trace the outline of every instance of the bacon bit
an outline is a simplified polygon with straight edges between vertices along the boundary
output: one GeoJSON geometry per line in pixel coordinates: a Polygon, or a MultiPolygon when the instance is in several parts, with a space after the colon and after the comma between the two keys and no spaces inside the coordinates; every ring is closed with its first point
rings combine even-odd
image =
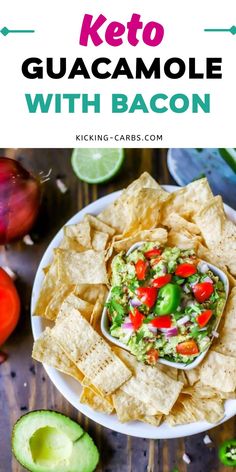
{"type": "Polygon", "coordinates": [[[28,234],[24,236],[23,241],[25,244],[30,246],[34,245],[34,242],[29,234],[28,234]]]}
{"type": "Polygon", "coordinates": [[[203,441],[205,445],[212,444],[212,441],[210,437],[208,436],[210,435],[205,435],[203,439],[203,441]]]}
{"type": "Polygon", "coordinates": [[[7,354],[2,351],[0,351],[0,365],[2,364],[7,360],[8,356],[7,354]]]}
{"type": "Polygon", "coordinates": [[[16,273],[9,267],[7,266],[2,266],[2,269],[10,276],[12,280],[15,280],[17,277],[16,273]]]}
{"type": "Polygon", "coordinates": [[[67,186],[65,184],[61,179],[57,178],[56,180],[56,184],[61,193],[63,193],[63,194],[67,192],[68,190],[67,186]]]}
{"type": "Polygon", "coordinates": [[[183,461],[187,464],[190,464],[191,462],[191,460],[189,456],[185,453],[184,453],[182,457],[183,461]]]}

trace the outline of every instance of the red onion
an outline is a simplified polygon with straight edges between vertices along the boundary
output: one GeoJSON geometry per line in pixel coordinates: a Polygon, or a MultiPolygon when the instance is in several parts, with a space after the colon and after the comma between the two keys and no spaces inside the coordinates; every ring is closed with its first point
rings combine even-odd
{"type": "Polygon", "coordinates": [[[148,324],[147,326],[150,332],[154,333],[152,334],[157,334],[157,328],[153,326],[151,325],[153,324],[148,324]]]}
{"type": "Polygon", "coordinates": [[[219,337],[219,333],[217,331],[213,330],[212,333],[213,337],[218,338],[219,337]]]}
{"type": "Polygon", "coordinates": [[[208,282],[213,284],[213,280],[208,276],[209,277],[204,278],[203,282],[208,282]]]}
{"type": "Polygon", "coordinates": [[[135,297],[136,298],[134,298],[130,300],[130,304],[134,307],[137,307],[142,305],[142,302],[135,297]]]}
{"type": "Polygon", "coordinates": [[[205,273],[209,270],[209,268],[206,262],[202,261],[201,260],[198,264],[197,269],[200,271],[198,272],[205,273]]]}
{"type": "Polygon", "coordinates": [[[185,315],[185,316],[181,318],[177,321],[177,325],[180,326],[186,324],[190,319],[191,318],[187,315],[185,315]]]}
{"type": "Polygon", "coordinates": [[[22,237],[30,231],[36,219],[40,204],[40,181],[38,181],[25,169],[17,161],[2,157],[0,159],[0,244],[5,244],[22,237]]]}
{"type": "Polygon", "coordinates": [[[178,329],[176,326],[169,328],[162,328],[158,330],[165,334],[166,338],[167,337],[177,336],[178,334],[178,329]]]}
{"type": "Polygon", "coordinates": [[[133,332],[133,324],[130,322],[126,322],[128,323],[124,323],[120,326],[124,329],[127,330],[132,330],[133,332]]]}

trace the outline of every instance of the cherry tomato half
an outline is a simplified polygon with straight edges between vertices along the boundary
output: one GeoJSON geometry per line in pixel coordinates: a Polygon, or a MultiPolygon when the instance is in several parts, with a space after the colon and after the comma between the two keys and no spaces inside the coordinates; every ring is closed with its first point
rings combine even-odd
{"type": "Polygon", "coordinates": [[[200,327],[204,327],[209,321],[213,314],[212,310],[205,310],[197,316],[197,322],[200,327]]]}
{"type": "Polygon", "coordinates": [[[136,331],[137,330],[141,327],[144,317],[145,318],[143,314],[139,312],[140,311],[136,308],[135,307],[133,314],[131,311],[129,314],[130,319],[133,325],[133,327],[136,331]]]}
{"type": "Polygon", "coordinates": [[[13,284],[13,282],[11,278],[5,271],[5,270],[0,267],[0,285],[3,286],[10,286],[8,285],[12,286],[13,284]]]}
{"type": "Polygon", "coordinates": [[[158,359],[159,355],[158,351],[155,349],[151,349],[147,352],[146,356],[147,358],[147,362],[152,365],[155,365],[158,359]]]}
{"type": "Polygon", "coordinates": [[[178,265],[175,271],[175,274],[180,277],[186,278],[190,276],[195,274],[197,271],[197,269],[195,265],[190,263],[183,263],[178,265]]]}
{"type": "Polygon", "coordinates": [[[171,282],[172,276],[172,274],[168,274],[161,276],[153,280],[152,285],[157,288],[160,288],[167,284],[171,282]]]}
{"type": "Polygon", "coordinates": [[[144,253],[144,254],[147,259],[150,259],[159,255],[161,255],[162,252],[161,249],[157,248],[154,248],[150,250],[144,253]]]}
{"type": "Polygon", "coordinates": [[[212,283],[210,282],[202,282],[194,285],[193,290],[194,295],[196,299],[199,303],[202,303],[206,301],[211,296],[214,291],[214,287],[212,283]]]}
{"type": "Polygon", "coordinates": [[[157,328],[170,328],[172,323],[172,321],[171,316],[165,315],[167,316],[160,316],[156,318],[154,318],[151,322],[152,326],[156,327],[157,328]]]}
{"type": "Polygon", "coordinates": [[[2,345],[7,339],[15,328],[19,318],[20,312],[20,300],[16,289],[14,284],[9,276],[1,268],[0,273],[0,345],[2,345]]]}
{"type": "Polygon", "coordinates": [[[197,345],[195,341],[193,340],[189,340],[181,343],[176,346],[176,350],[178,354],[185,355],[194,355],[199,353],[199,350],[197,345]]]}
{"type": "Polygon", "coordinates": [[[154,287],[139,287],[136,291],[136,293],[140,301],[144,304],[150,308],[155,304],[157,296],[157,289],[154,287]]]}
{"type": "Polygon", "coordinates": [[[148,267],[148,263],[145,261],[141,259],[139,259],[135,265],[136,277],[137,275],[138,280],[144,280],[146,276],[148,267]]]}

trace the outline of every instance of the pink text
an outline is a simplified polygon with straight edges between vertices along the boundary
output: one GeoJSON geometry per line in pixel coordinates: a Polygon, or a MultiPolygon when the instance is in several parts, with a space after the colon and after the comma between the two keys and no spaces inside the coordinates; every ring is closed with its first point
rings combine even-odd
{"type": "Polygon", "coordinates": [[[106,25],[107,19],[104,15],[100,14],[95,20],[91,14],[85,14],[84,16],[81,30],[79,44],[87,47],[89,38],[95,46],[101,45],[104,41],[111,46],[116,47],[123,44],[123,39],[125,32],[127,35],[127,41],[132,46],[137,46],[141,39],[147,46],[156,47],[161,43],[164,35],[164,27],[160,24],[154,21],[150,21],[144,26],[141,20],[141,15],[134,13],[131,17],[130,21],[128,21],[126,25],[117,21],[113,21],[106,25]],[[105,31],[102,27],[105,26],[105,31]]]}

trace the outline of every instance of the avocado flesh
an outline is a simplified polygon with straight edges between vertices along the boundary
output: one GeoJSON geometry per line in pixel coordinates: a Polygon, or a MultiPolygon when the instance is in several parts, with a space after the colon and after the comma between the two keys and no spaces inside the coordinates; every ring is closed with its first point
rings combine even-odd
{"type": "Polygon", "coordinates": [[[99,457],[97,448],[88,434],[84,432],[80,426],[69,418],[59,413],[45,410],[34,411],[25,415],[18,420],[14,427],[12,435],[12,446],[13,452],[18,461],[27,469],[33,472],[93,472],[98,462],[99,457]]]}

